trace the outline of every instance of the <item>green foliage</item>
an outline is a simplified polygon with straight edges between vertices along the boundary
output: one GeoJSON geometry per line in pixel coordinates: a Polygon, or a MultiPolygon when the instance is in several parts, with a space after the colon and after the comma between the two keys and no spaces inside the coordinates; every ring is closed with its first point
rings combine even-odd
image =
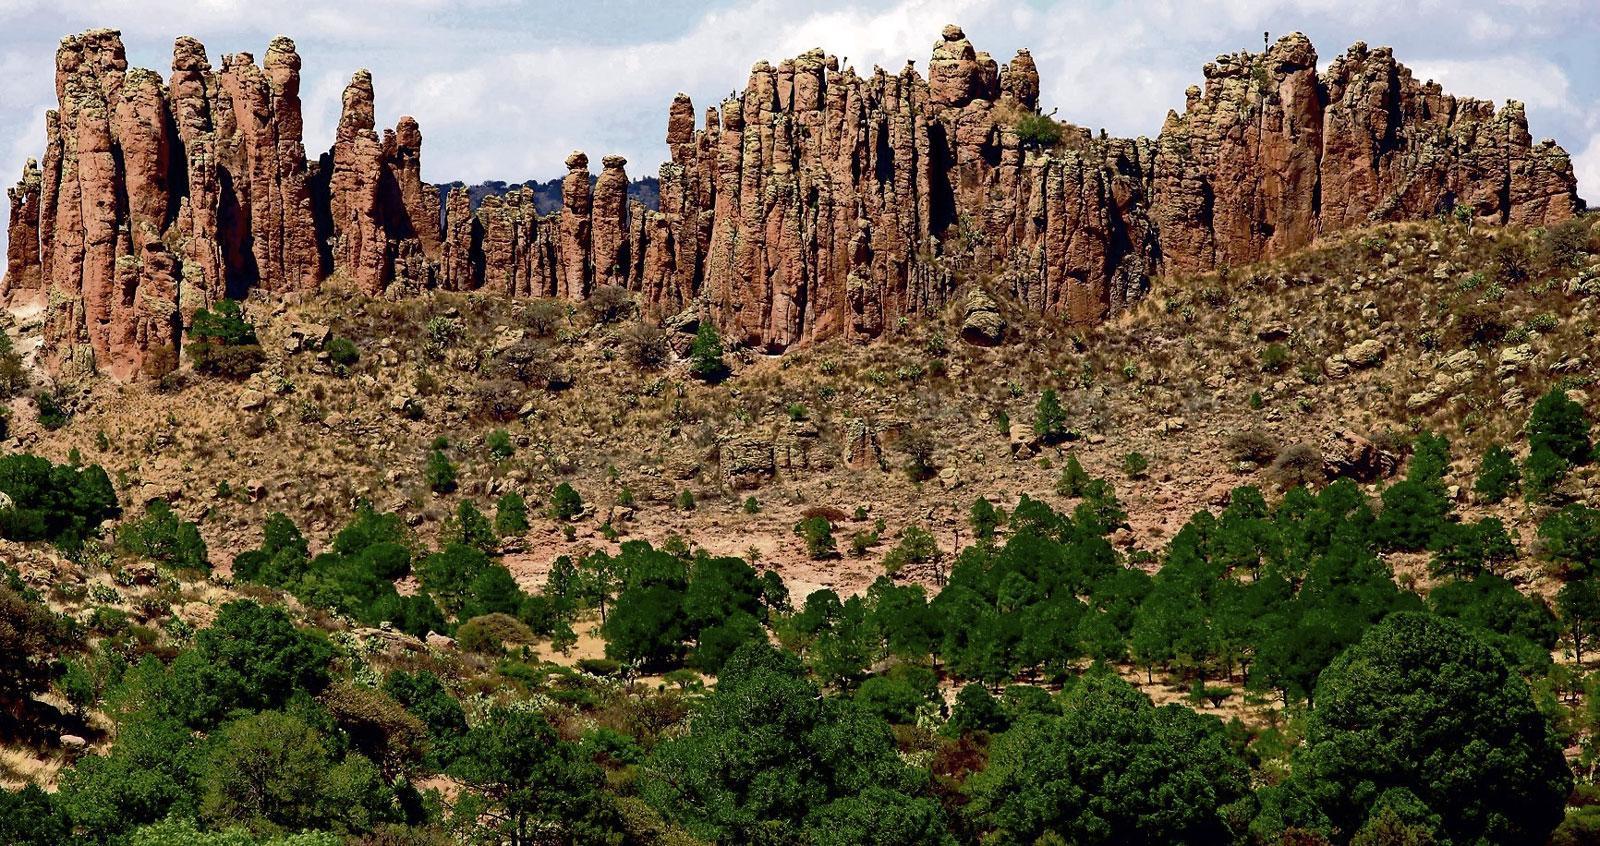
{"type": "Polygon", "coordinates": [[[360,359],[360,351],[353,342],[346,338],[340,337],[335,337],[326,344],[326,351],[331,362],[337,366],[346,367],[354,366],[360,359]]]}
{"type": "Polygon", "coordinates": [[[567,482],[563,481],[553,488],[549,500],[550,515],[555,519],[562,520],[573,520],[582,514],[584,507],[583,500],[576,490],[567,482]]]}
{"type": "Polygon", "coordinates": [[[44,690],[61,670],[57,660],[63,653],[75,650],[81,645],[81,637],[65,618],[51,612],[44,604],[30,600],[11,588],[0,582],[0,704],[12,709],[20,706],[31,694],[44,690]]]}
{"type": "Polygon", "coordinates": [[[1286,370],[1290,363],[1290,356],[1288,350],[1283,345],[1275,343],[1269,345],[1261,350],[1259,355],[1261,369],[1268,373],[1280,373],[1286,370]]]}
{"type": "Polygon", "coordinates": [[[683,489],[675,499],[675,504],[679,511],[691,511],[695,509],[697,504],[696,499],[692,491],[688,489],[683,489]]]}
{"type": "Polygon", "coordinates": [[[470,500],[463,500],[458,504],[455,514],[447,520],[441,531],[441,540],[446,543],[458,543],[475,548],[490,554],[499,548],[498,536],[488,520],[470,500]]]}
{"type": "Polygon", "coordinates": [[[1508,668],[1499,654],[1458,623],[1416,613],[1395,614],[1368,631],[1357,644],[1333,662],[1318,682],[1316,702],[1308,721],[1304,755],[1285,794],[1303,796],[1332,824],[1345,832],[1359,829],[1382,799],[1383,789],[1406,789],[1422,807],[1440,818],[1442,832],[1453,842],[1542,842],[1561,820],[1572,777],[1546,718],[1536,710],[1525,682],[1508,668]]]}
{"type": "Polygon", "coordinates": [[[933,535],[918,524],[909,524],[902,532],[900,542],[885,556],[884,563],[885,570],[892,575],[898,573],[908,566],[921,566],[935,561],[940,553],[933,535]]]}
{"type": "Polygon", "coordinates": [[[1589,435],[1590,425],[1582,406],[1569,398],[1565,391],[1558,387],[1550,390],[1535,403],[1526,426],[1531,451],[1549,450],[1572,466],[1588,464],[1594,448],[1589,435]]]}
{"type": "Polygon", "coordinates": [[[1581,666],[1586,645],[1591,645],[1596,633],[1600,628],[1600,581],[1591,576],[1566,583],[1559,590],[1556,597],[1556,607],[1565,626],[1565,634],[1572,647],[1574,660],[1581,666]]]}
{"type": "Polygon", "coordinates": [[[1559,484],[1564,480],[1572,465],[1548,448],[1541,448],[1532,451],[1523,466],[1523,490],[1528,502],[1539,502],[1549,500],[1559,484]]]}
{"type": "Polygon", "coordinates": [[[268,711],[225,724],[210,756],[203,785],[201,815],[219,829],[237,825],[259,834],[276,834],[324,827],[351,834],[366,833],[391,816],[392,795],[372,762],[355,754],[336,764],[326,742],[314,728],[292,715],[268,711]]]}
{"type": "Polygon", "coordinates": [[[487,812],[476,821],[495,842],[524,842],[522,832],[542,831],[551,842],[569,843],[616,842],[618,821],[612,803],[600,789],[604,783],[602,772],[575,744],[561,739],[543,716],[529,711],[496,706],[458,741],[458,751],[448,773],[487,800],[487,812]]]}
{"type": "Polygon", "coordinates": [[[103,521],[120,516],[121,510],[114,488],[104,470],[98,464],[78,469],[69,465],[55,465],[43,458],[20,453],[0,457],[0,493],[9,498],[10,507],[0,509],[0,537],[20,541],[50,540],[67,551],[75,551],[96,532],[103,521]]]}
{"type": "Polygon", "coordinates": [[[1142,478],[1148,470],[1150,462],[1146,456],[1138,452],[1129,452],[1123,457],[1122,466],[1125,475],[1131,479],[1142,478]]]}
{"type": "Polygon", "coordinates": [[[433,492],[441,494],[447,494],[455,490],[457,483],[457,471],[455,466],[441,449],[436,448],[429,453],[423,468],[423,478],[433,492]]]}
{"type": "Polygon", "coordinates": [[[976,537],[982,540],[988,540],[993,538],[997,528],[1003,520],[1003,514],[985,497],[980,497],[975,499],[969,511],[969,523],[976,537]]]}
{"type": "Polygon", "coordinates": [[[485,435],[485,446],[490,457],[496,461],[504,461],[512,457],[515,453],[515,446],[509,434],[503,429],[496,429],[485,435]]]}
{"type": "Polygon", "coordinates": [[[799,675],[791,659],[759,642],[742,647],[725,665],[714,692],[705,698],[685,735],[662,743],[646,761],[640,792],[657,811],[683,824],[693,836],[709,842],[771,844],[796,841],[831,844],[880,843],[895,846],[949,843],[937,802],[917,796],[918,775],[898,758],[889,725],[846,699],[819,696],[817,689],[799,675]]]}
{"type": "Polygon", "coordinates": [[[1584,578],[1597,572],[1596,565],[1600,560],[1600,511],[1581,504],[1572,504],[1552,513],[1541,522],[1537,531],[1542,555],[1556,565],[1565,578],[1584,578]]]}
{"type": "Polygon", "coordinates": [[[1506,528],[1498,518],[1486,517],[1474,523],[1445,523],[1439,527],[1429,545],[1435,553],[1430,565],[1434,574],[1469,578],[1486,572],[1495,574],[1517,557],[1517,550],[1506,528]]]}
{"type": "Polygon", "coordinates": [[[724,348],[719,334],[712,320],[706,319],[701,321],[690,350],[690,370],[695,377],[708,382],[716,382],[726,377],[728,369],[724,359],[724,348]]]}
{"type": "Polygon", "coordinates": [[[234,710],[265,710],[283,707],[297,692],[319,693],[328,682],[332,647],[322,635],[297,630],[281,607],[264,607],[248,600],[236,600],[223,606],[212,625],[197,632],[193,662],[176,664],[173,671],[180,683],[193,679],[193,698],[185,704],[189,721],[196,725],[207,725],[234,710]]]}
{"type": "Polygon", "coordinates": [[[54,394],[44,391],[40,391],[33,396],[39,424],[48,431],[56,431],[66,426],[71,420],[71,414],[60,402],[54,394]]]}
{"type": "Polygon", "coordinates": [[[814,560],[821,560],[833,557],[837,554],[836,542],[832,533],[833,525],[825,516],[817,515],[804,518],[794,526],[794,533],[802,537],[808,556],[814,560]]]}
{"type": "Polygon", "coordinates": [[[1089,489],[1091,478],[1078,459],[1076,453],[1069,453],[1056,485],[1057,494],[1064,497],[1073,498],[1084,496],[1089,489]]]}
{"type": "Polygon", "coordinates": [[[1020,142],[1025,148],[1046,150],[1056,147],[1061,143],[1064,131],[1063,126],[1051,116],[1030,112],[1019,115],[1012,127],[1020,142]]]}
{"type": "Polygon", "coordinates": [[[144,518],[120,526],[117,535],[117,546],[127,553],[176,568],[207,571],[211,568],[206,544],[200,535],[196,524],[182,520],[164,499],[148,502],[144,518]]]}
{"type": "Polygon", "coordinates": [[[988,767],[968,782],[969,813],[996,842],[1031,843],[1052,834],[1072,843],[1229,843],[1229,805],[1248,801],[1248,769],[1227,744],[1220,722],[1177,705],[1154,708],[1145,696],[1115,676],[1090,674],[1067,698],[1061,717],[1031,716],[998,737],[991,748],[988,767]]]}
{"type": "Polygon", "coordinates": [[[230,378],[244,378],[259,369],[265,358],[264,353],[255,333],[255,327],[243,319],[239,305],[236,301],[225,299],[218,302],[214,309],[199,309],[194,313],[189,331],[189,338],[184,348],[198,372],[230,378]]]}
{"type": "Polygon", "coordinates": [[[1056,442],[1066,437],[1066,414],[1060,403],[1055,390],[1051,388],[1044,388],[1036,404],[1033,427],[1035,435],[1045,442],[1056,442]]]}
{"type": "Polygon", "coordinates": [[[501,537],[519,536],[529,529],[527,504],[521,495],[513,491],[502,495],[497,501],[494,528],[501,537]]]}
{"type": "Polygon", "coordinates": [[[1511,452],[1498,444],[1494,444],[1484,453],[1473,488],[1475,493],[1486,503],[1499,503],[1520,489],[1521,474],[1511,452]]]}
{"type": "Polygon", "coordinates": [[[1549,606],[1541,598],[1526,596],[1507,580],[1495,575],[1480,575],[1474,578],[1452,580],[1433,589],[1428,596],[1429,607],[1438,616],[1454,620],[1472,628],[1479,638],[1497,650],[1508,665],[1532,673],[1545,671],[1551,664],[1550,654],[1557,642],[1561,628],[1549,606]]]}

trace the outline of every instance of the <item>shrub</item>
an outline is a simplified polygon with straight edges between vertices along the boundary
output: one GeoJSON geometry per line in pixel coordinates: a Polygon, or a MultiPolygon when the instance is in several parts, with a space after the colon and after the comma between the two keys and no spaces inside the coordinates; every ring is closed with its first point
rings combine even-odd
{"type": "Polygon", "coordinates": [[[892,575],[899,572],[909,565],[920,565],[932,562],[938,557],[939,551],[935,540],[931,533],[919,525],[911,524],[906,527],[901,536],[900,542],[885,556],[884,565],[886,572],[892,575]]]}
{"type": "Polygon", "coordinates": [[[1310,486],[1321,481],[1325,478],[1323,458],[1319,450],[1313,445],[1306,443],[1296,443],[1285,447],[1274,460],[1270,470],[1273,479],[1282,487],[1310,486]]]}
{"type": "Polygon", "coordinates": [[[614,323],[631,314],[635,305],[631,294],[623,287],[612,285],[602,285],[594,288],[584,304],[596,320],[602,323],[614,323]]]}
{"type": "Polygon", "coordinates": [[[1249,461],[1261,465],[1267,465],[1277,457],[1281,447],[1279,441],[1269,433],[1259,428],[1249,428],[1231,435],[1227,442],[1227,448],[1234,461],[1249,461]]]}
{"type": "Polygon", "coordinates": [[[981,539],[988,539],[993,538],[996,529],[1002,521],[1003,516],[986,497],[980,496],[974,500],[969,512],[969,522],[976,536],[981,539]]]}
{"type": "Polygon", "coordinates": [[[1147,472],[1149,465],[1149,459],[1141,453],[1134,451],[1126,454],[1123,459],[1122,464],[1124,472],[1131,480],[1143,477],[1147,472]]]}
{"type": "Polygon", "coordinates": [[[436,448],[428,455],[423,472],[424,479],[432,491],[441,494],[446,494],[455,490],[457,483],[457,472],[455,466],[444,453],[441,449],[436,448]]]}
{"type": "Polygon", "coordinates": [[[509,434],[503,429],[494,429],[485,438],[485,446],[490,457],[496,461],[503,461],[512,457],[515,452],[515,447],[509,434]]]}
{"type": "Polygon", "coordinates": [[[1091,478],[1081,464],[1075,453],[1070,453],[1055,486],[1059,496],[1073,498],[1084,496],[1088,491],[1091,478]]]}
{"type": "Polygon", "coordinates": [[[330,361],[336,365],[348,367],[357,363],[360,358],[359,350],[351,340],[341,337],[335,337],[327,344],[326,349],[330,361]]]}
{"type": "Polygon", "coordinates": [[[796,534],[802,536],[808,555],[816,561],[836,556],[836,543],[832,533],[833,525],[825,516],[812,516],[803,519],[793,527],[796,534]]]}
{"type": "Polygon", "coordinates": [[[584,507],[583,500],[577,491],[567,482],[563,481],[553,488],[550,496],[549,503],[551,516],[559,520],[573,520],[582,514],[584,507]]]}
{"type": "Polygon", "coordinates": [[[37,418],[40,425],[50,431],[59,430],[69,423],[72,415],[61,406],[54,394],[42,391],[35,395],[34,400],[37,411],[37,418]]]}
{"type": "Polygon", "coordinates": [[[1261,368],[1264,372],[1273,373],[1280,373],[1287,369],[1290,363],[1290,357],[1287,348],[1280,344],[1274,343],[1261,350],[1259,355],[1261,368]]]}
{"type": "Polygon", "coordinates": [[[679,510],[686,511],[690,511],[695,509],[697,504],[693,492],[685,488],[677,497],[675,503],[679,510]]]}
{"type": "Polygon", "coordinates": [[[753,515],[759,512],[761,508],[759,503],[753,495],[747,497],[742,506],[744,513],[753,515]]]}
{"type": "Polygon", "coordinates": [[[1536,401],[1526,426],[1530,448],[1535,451],[1547,449],[1572,465],[1584,465],[1590,460],[1593,449],[1589,434],[1590,425],[1582,406],[1570,399],[1564,390],[1556,386],[1536,401]]]}
{"type": "Polygon", "coordinates": [[[664,366],[669,358],[670,348],[667,332],[655,323],[640,319],[628,325],[622,332],[621,339],[625,357],[632,364],[642,369],[653,370],[664,366]]]}
{"type": "Polygon", "coordinates": [[[1532,451],[1524,463],[1522,470],[1522,489],[1527,499],[1531,502],[1543,501],[1552,493],[1565,477],[1570,467],[1567,461],[1548,448],[1542,447],[1532,451]]]}
{"type": "Polygon", "coordinates": [[[210,566],[207,547],[194,523],[181,520],[166,501],[157,499],[148,503],[144,517],[120,527],[117,537],[118,547],[127,552],[154,561],[176,567],[209,571],[210,566]]]}
{"type": "Polygon", "coordinates": [[[460,647],[465,650],[482,654],[496,654],[502,652],[507,644],[528,644],[534,642],[535,637],[527,625],[511,615],[497,612],[474,617],[462,624],[457,630],[456,636],[460,647]]]}
{"type": "Polygon", "coordinates": [[[1051,116],[1035,113],[1027,113],[1018,117],[1012,127],[1023,147],[1033,149],[1049,149],[1058,146],[1062,141],[1064,129],[1062,125],[1051,116]]]}
{"type": "Polygon", "coordinates": [[[265,357],[255,333],[255,327],[243,319],[239,304],[235,300],[223,299],[212,309],[199,309],[193,316],[189,332],[189,342],[184,346],[196,370],[203,373],[230,378],[243,378],[258,370],[265,357]]]}
{"type": "Polygon", "coordinates": [[[935,446],[933,436],[926,429],[914,428],[902,435],[899,448],[907,455],[906,473],[913,482],[920,482],[932,477],[937,472],[933,462],[935,446]]]}
{"type": "Polygon", "coordinates": [[[524,498],[516,492],[508,492],[497,500],[494,527],[496,532],[503,537],[519,535],[526,531],[529,527],[527,516],[528,510],[524,498]]]}

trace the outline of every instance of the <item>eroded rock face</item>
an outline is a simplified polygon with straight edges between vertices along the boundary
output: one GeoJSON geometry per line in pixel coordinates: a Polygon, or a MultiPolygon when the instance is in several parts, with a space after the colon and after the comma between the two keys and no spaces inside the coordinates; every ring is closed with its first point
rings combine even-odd
{"type": "MultiPolygon", "coordinates": [[[[12,189],[6,278],[0,293],[14,305],[46,301],[45,360],[87,362],[123,379],[166,361],[194,310],[222,296],[310,291],[332,275],[368,295],[403,296],[434,288],[580,300],[602,285],[630,289],[646,313],[707,315],[730,340],[772,352],[832,336],[867,341],[968,294],[957,280],[985,274],[1015,306],[1076,323],[1098,322],[1143,295],[1153,275],[1245,264],[1306,246],[1323,232],[1465,207],[1480,223],[1549,225],[1579,210],[1570,160],[1554,143],[1532,143],[1521,105],[1458,99],[1414,78],[1388,51],[1357,44],[1318,74],[1316,51],[1302,34],[1287,35],[1265,52],[1220,56],[1155,139],[1110,139],[1063,123],[1059,145],[1019,136],[1017,121],[1040,107],[1039,71],[1025,49],[1003,67],[949,25],[934,45],[926,80],[912,67],[861,75],[820,50],[753,67],[743,93],[698,114],[681,93],[669,108],[659,211],[628,202],[625,161],[609,155],[593,184],[584,152],[569,156],[560,212],[542,217],[524,191],[487,199],[476,211],[464,190],[440,201],[421,176],[422,131],[410,117],[378,135],[371,75],[359,71],[346,89],[336,143],[314,166],[305,160],[299,92],[300,60],[289,38],[274,39],[258,67],[248,53],[225,56],[214,71],[198,41],[177,39],[169,81],[127,65],[118,33],[99,29],[63,40],[57,59],[58,110],[49,115],[43,163],[12,189]]],[[[998,308],[966,309],[973,341],[992,344],[1004,338],[998,308]]]]}

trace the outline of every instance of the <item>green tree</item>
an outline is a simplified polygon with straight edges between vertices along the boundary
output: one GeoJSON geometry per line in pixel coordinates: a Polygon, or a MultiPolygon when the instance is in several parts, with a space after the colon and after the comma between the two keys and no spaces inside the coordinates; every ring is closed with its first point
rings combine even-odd
{"type": "Polygon", "coordinates": [[[739,649],[725,665],[715,690],[706,697],[690,723],[689,733],[659,745],[644,766],[641,794],[661,813],[682,823],[692,835],[706,841],[772,846],[790,843],[884,843],[896,846],[929,843],[941,846],[949,841],[937,802],[915,796],[920,776],[900,760],[888,725],[848,700],[823,697],[801,674],[793,659],[760,642],[739,649]],[[879,808],[881,819],[867,819],[879,808]]]}
{"type": "Polygon", "coordinates": [[[1600,511],[1581,504],[1571,504],[1549,515],[1540,524],[1537,530],[1541,554],[1559,567],[1564,575],[1570,578],[1582,578],[1596,571],[1596,562],[1600,560],[1600,511]]]}
{"type": "Polygon", "coordinates": [[[17,713],[32,694],[46,689],[60,671],[59,656],[82,647],[82,638],[64,617],[54,614],[43,603],[31,601],[0,581],[0,713],[17,713]]]}
{"type": "Polygon", "coordinates": [[[1055,390],[1051,388],[1045,388],[1036,404],[1033,427],[1035,435],[1046,442],[1054,442],[1066,437],[1066,414],[1060,403],[1055,390]]]}
{"type": "Polygon", "coordinates": [[[508,432],[503,429],[496,429],[485,435],[485,446],[491,458],[496,461],[504,461],[512,457],[515,453],[515,446],[508,432]]]}
{"type": "Polygon", "coordinates": [[[327,684],[333,649],[324,636],[297,630],[282,607],[264,607],[249,600],[236,600],[223,605],[212,625],[196,633],[196,662],[175,667],[174,672],[192,673],[201,694],[189,703],[193,720],[202,725],[235,709],[263,710],[282,707],[296,692],[318,693],[327,684]]]}
{"type": "Polygon", "coordinates": [[[165,500],[156,499],[147,504],[145,516],[139,520],[123,525],[117,534],[118,546],[126,552],[160,563],[179,568],[210,571],[207,547],[194,523],[183,521],[165,500]]]}
{"type": "Polygon", "coordinates": [[[1565,583],[1556,594],[1556,606],[1565,625],[1566,636],[1572,645],[1574,659],[1581,668],[1585,646],[1592,643],[1597,628],[1600,624],[1600,580],[1592,575],[1565,583]]]}
{"type": "Polygon", "coordinates": [[[1092,480],[1075,453],[1069,453],[1065,464],[1056,484],[1056,491],[1058,495],[1070,498],[1081,497],[1086,493],[1092,480]]]}
{"type": "Polygon", "coordinates": [[[457,483],[457,471],[455,466],[441,449],[435,449],[430,452],[423,469],[423,476],[432,491],[441,494],[446,494],[455,490],[457,483]]]}
{"type": "Polygon", "coordinates": [[[703,319],[700,324],[690,350],[691,372],[694,376],[708,382],[718,381],[726,376],[728,368],[724,360],[724,350],[720,336],[713,322],[709,319],[703,319]]]}
{"type": "Polygon", "coordinates": [[[1053,834],[1062,843],[1225,843],[1231,840],[1227,823],[1230,805],[1249,801],[1249,771],[1228,745],[1221,722],[1174,704],[1156,709],[1143,694],[1112,675],[1090,674],[1068,697],[1060,717],[1030,716],[995,740],[987,767],[967,782],[971,815],[995,842],[1034,843],[1053,834]]]}
{"type": "Polygon", "coordinates": [[[317,731],[296,717],[268,710],[224,725],[211,755],[202,786],[201,810],[205,820],[217,827],[240,825],[256,833],[271,834],[323,827],[336,812],[341,818],[354,809],[328,807],[324,793],[332,763],[326,743],[317,731]]]}
{"type": "Polygon", "coordinates": [[[1530,448],[1534,451],[1547,449],[1571,465],[1582,465],[1589,462],[1593,449],[1590,437],[1590,424],[1581,405],[1571,399],[1562,388],[1556,387],[1551,389],[1535,403],[1526,426],[1530,448]]]}
{"type": "Polygon", "coordinates": [[[615,812],[602,790],[603,772],[573,744],[561,739],[542,714],[496,706],[460,739],[458,753],[448,772],[487,803],[481,818],[493,837],[512,846],[529,846],[546,843],[577,844],[612,841],[617,838],[615,812]]]}
{"type": "Polygon", "coordinates": [[[969,523],[976,537],[985,540],[992,539],[998,526],[1002,521],[1002,515],[987,498],[980,496],[974,500],[969,512],[969,523]]]}
{"type": "Polygon", "coordinates": [[[502,537],[510,537],[519,536],[529,529],[528,508],[523,496],[515,492],[508,492],[497,499],[494,529],[502,537]]]}
{"type": "Polygon", "coordinates": [[[487,553],[493,552],[499,548],[499,538],[489,521],[470,500],[463,500],[458,505],[455,513],[451,519],[447,520],[442,532],[442,539],[448,543],[458,543],[478,549],[487,553]]]}
{"type": "Polygon", "coordinates": [[[1494,444],[1483,454],[1474,486],[1474,492],[1484,501],[1490,503],[1499,503],[1520,489],[1521,474],[1512,453],[1499,444],[1494,444]]]}
{"type": "Polygon", "coordinates": [[[808,554],[813,560],[820,560],[837,556],[837,546],[832,532],[833,526],[826,516],[816,515],[803,519],[795,525],[794,532],[802,537],[808,554]]]}
{"type": "Polygon", "coordinates": [[[550,515],[554,518],[560,520],[573,520],[582,514],[584,507],[583,500],[577,491],[567,482],[563,481],[553,488],[549,500],[550,515]]]}
{"type": "Polygon", "coordinates": [[[884,563],[885,570],[891,574],[898,573],[908,566],[922,566],[936,561],[940,553],[936,542],[932,534],[920,525],[914,523],[906,526],[901,535],[899,543],[885,556],[884,563]]]}
{"type": "Polygon", "coordinates": [[[1459,624],[1421,613],[1397,613],[1367,631],[1360,641],[1336,659],[1321,676],[1307,726],[1303,757],[1296,759],[1293,781],[1339,831],[1358,831],[1371,816],[1386,787],[1410,790],[1424,808],[1440,817],[1444,834],[1456,843],[1541,843],[1560,822],[1572,779],[1556,737],[1521,678],[1507,667],[1500,655],[1459,624]]]}

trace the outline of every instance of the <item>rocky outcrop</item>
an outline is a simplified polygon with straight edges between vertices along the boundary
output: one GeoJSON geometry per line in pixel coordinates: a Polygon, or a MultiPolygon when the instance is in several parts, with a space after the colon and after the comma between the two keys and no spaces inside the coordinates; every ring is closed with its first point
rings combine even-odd
{"type": "Polygon", "coordinates": [[[42,304],[44,295],[39,236],[39,218],[42,177],[36,160],[28,159],[20,181],[7,191],[10,206],[7,257],[3,294],[6,306],[21,307],[42,304]]]}
{"type": "Polygon", "coordinates": [[[334,146],[313,165],[305,160],[299,94],[300,61],[290,40],[275,38],[258,67],[248,53],[224,56],[217,72],[193,38],[176,41],[170,80],[127,66],[118,34],[101,29],[63,40],[57,62],[58,110],[50,114],[43,163],[12,190],[5,296],[13,305],[46,301],[45,359],[92,363],[120,378],[167,364],[192,311],[218,297],[311,291],[331,275],[367,295],[404,296],[431,288],[582,300],[599,287],[624,286],[648,314],[709,316],[729,340],[772,352],[824,338],[867,340],[895,331],[903,320],[958,306],[965,336],[976,343],[1001,343],[1005,326],[989,292],[1020,308],[1078,324],[1101,320],[1142,296],[1154,275],[1245,264],[1302,247],[1328,231],[1461,209],[1482,223],[1549,225],[1580,209],[1568,154],[1529,136],[1522,107],[1455,98],[1417,80],[1385,50],[1356,45],[1319,73],[1316,51],[1302,34],[1287,35],[1264,52],[1219,56],[1155,139],[1112,139],[1041,116],[1039,71],[1026,49],[1002,66],[950,25],[934,44],[926,80],[912,67],[861,75],[820,50],[753,67],[743,92],[698,114],[686,95],[669,105],[658,211],[627,200],[626,161],[607,155],[594,182],[583,152],[568,156],[560,211],[543,216],[525,188],[487,198],[476,210],[467,191],[441,195],[421,180],[422,131],[410,117],[378,135],[372,76],[358,71],[347,88],[334,146]],[[989,291],[961,301],[982,276],[989,291]]]}

